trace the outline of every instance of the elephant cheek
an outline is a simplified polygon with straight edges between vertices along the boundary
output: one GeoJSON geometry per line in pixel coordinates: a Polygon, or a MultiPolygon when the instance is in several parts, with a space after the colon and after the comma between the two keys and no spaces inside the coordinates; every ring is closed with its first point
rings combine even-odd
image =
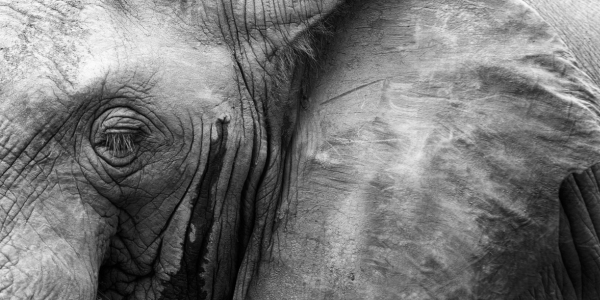
{"type": "Polygon", "coordinates": [[[96,292],[98,284],[98,273],[108,241],[107,226],[103,219],[99,217],[91,207],[82,203],[78,197],[69,198],[63,195],[53,198],[45,194],[46,198],[39,198],[28,201],[16,201],[6,198],[0,199],[0,204],[5,209],[0,213],[0,217],[3,221],[0,228],[0,299],[96,299],[96,292]],[[7,210],[7,204],[12,204],[7,210]]]}
{"type": "Polygon", "coordinates": [[[73,252],[56,255],[59,248],[69,248],[68,244],[54,245],[56,249],[27,245],[25,239],[7,245],[3,245],[1,249],[0,262],[2,266],[0,273],[1,280],[0,285],[0,298],[7,299],[14,297],[21,299],[94,299],[96,292],[96,275],[88,269],[88,264],[84,262],[73,252]],[[28,255],[17,258],[23,247],[27,247],[28,255]]]}

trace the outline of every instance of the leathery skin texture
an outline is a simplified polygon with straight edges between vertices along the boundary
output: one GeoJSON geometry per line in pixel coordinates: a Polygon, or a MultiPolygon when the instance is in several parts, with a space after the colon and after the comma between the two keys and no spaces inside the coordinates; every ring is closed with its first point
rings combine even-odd
{"type": "MultiPolygon", "coordinates": [[[[293,146],[291,185],[280,211],[270,255],[262,258],[260,275],[249,285],[249,299],[597,299],[599,295],[598,212],[597,166],[578,174],[598,162],[598,89],[577,59],[564,44],[560,33],[532,8],[522,1],[399,1],[384,0],[359,3],[350,12],[321,63],[325,66],[301,113],[293,146]]],[[[560,18],[560,11],[547,11],[543,14],[560,18]]],[[[585,39],[585,33],[570,39],[585,39]]],[[[536,1],[539,9],[545,1],[536,1]]]]}
{"type": "Polygon", "coordinates": [[[308,2],[286,7],[295,14],[284,14],[267,4],[253,7],[228,1],[181,2],[171,1],[0,1],[0,265],[0,299],[231,299],[238,269],[246,252],[259,247],[280,193],[283,149],[293,124],[294,89],[285,83],[293,78],[297,65],[310,49],[294,49],[308,43],[301,38],[327,7],[327,2],[308,2]]]}
{"type": "Polygon", "coordinates": [[[600,111],[595,37],[587,38],[598,5],[585,0],[559,4],[541,0],[352,0],[248,1],[102,0],[0,0],[0,299],[550,299],[595,299],[600,297],[600,245],[598,237],[600,111]],[[583,21],[565,21],[571,14],[585,17],[583,21]]]}

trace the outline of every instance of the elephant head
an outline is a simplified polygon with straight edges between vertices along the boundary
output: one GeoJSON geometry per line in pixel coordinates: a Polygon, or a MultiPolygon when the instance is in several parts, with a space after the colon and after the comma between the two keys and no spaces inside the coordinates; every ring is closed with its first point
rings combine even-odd
{"type": "Polygon", "coordinates": [[[310,54],[315,30],[335,3],[309,1],[279,6],[272,3],[235,3],[231,1],[0,1],[1,44],[0,79],[0,299],[198,299],[231,299],[237,272],[246,253],[258,254],[263,237],[269,232],[273,210],[282,192],[285,146],[291,138],[303,62],[310,54]]]}
{"type": "Polygon", "coordinates": [[[600,141],[598,98],[593,64],[571,36],[571,25],[553,22],[562,11],[543,1],[466,1],[326,0],[276,1],[0,0],[0,298],[31,299],[533,299],[543,297],[594,297],[598,261],[594,203],[598,198],[595,168],[573,176],[600,160],[595,141],[600,141]]]}

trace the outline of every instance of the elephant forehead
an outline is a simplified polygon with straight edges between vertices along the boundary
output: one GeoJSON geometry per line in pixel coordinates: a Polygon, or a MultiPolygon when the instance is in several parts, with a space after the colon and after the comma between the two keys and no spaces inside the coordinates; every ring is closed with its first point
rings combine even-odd
{"type": "MultiPolygon", "coordinates": [[[[237,89],[234,79],[235,77],[232,56],[224,43],[214,40],[202,40],[205,36],[196,34],[193,28],[182,30],[145,22],[134,22],[130,24],[123,20],[126,24],[113,24],[113,29],[93,31],[88,38],[89,54],[79,62],[78,84],[80,90],[92,86],[100,80],[116,88],[131,83],[145,85],[151,95],[157,99],[170,101],[174,96],[179,106],[186,106],[184,101],[189,101],[199,107],[214,106],[224,100],[222,95],[217,97],[218,93],[225,94],[229,91],[237,89]]],[[[102,14],[90,10],[87,27],[100,29],[106,26],[106,21],[102,14]]]]}
{"type": "Polygon", "coordinates": [[[86,3],[78,6],[60,2],[6,3],[0,6],[2,33],[0,49],[4,54],[0,62],[3,72],[0,76],[2,98],[0,106],[3,115],[8,119],[14,119],[21,115],[30,120],[39,120],[40,124],[47,123],[47,119],[57,116],[45,113],[50,110],[67,114],[68,109],[81,99],[73,95],[108,93],[125,88],[144,91],[146,97],[152,95],[156,103],[170,108],[183,107],[197,107],[201,109],[218,105],[229,91],[235,90],[233,61],[225,44],[209,38],[196,27],[174,26],[176,22],[171,14],[138,9],[139,15],[132,17],[110,6],[86,3]]]}

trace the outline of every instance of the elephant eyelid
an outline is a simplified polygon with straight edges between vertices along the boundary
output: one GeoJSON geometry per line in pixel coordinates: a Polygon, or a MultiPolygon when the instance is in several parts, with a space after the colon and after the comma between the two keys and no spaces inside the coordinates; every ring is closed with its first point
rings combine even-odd
{"type": "Polygon", "coordinates": [[[105,147],[111,154],[116,155],[121,155],[130,153],[134,152],[142,134],[142,132],[137,128],[120,127],[118,128],[110,128],[105,130],[102,134],[101,142],[101,146],[105,147]]]}
{"type": "Polygon", "coordinates": [[[123,168],[128,166],[139,158],[153,145],[153,140],[152,123],[143,115],[131,109],[123,107],[118,107],[105,111],[97,117],[91,128],[90,141],[94,151],[105,162],[113,168],[123,168]]]}

